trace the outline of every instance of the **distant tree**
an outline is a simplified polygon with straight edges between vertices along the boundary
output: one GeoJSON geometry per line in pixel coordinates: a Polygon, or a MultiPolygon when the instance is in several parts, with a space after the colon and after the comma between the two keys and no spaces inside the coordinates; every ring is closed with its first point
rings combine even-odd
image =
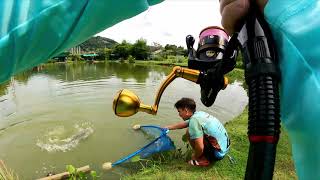
{"type": "Polygon", "coordinates": [[[164,48],[164,49],[167,53],[167,55],[171,55],[176,56],[178,55],[187,56],[187,50],[185,49],[181,46],[177,47],[178,46],[174,45],[167,44],[164,48]]]}
{"type": "Polygon", "coordinates": [[[177,47],[176,51],[176,55],[185,56],[189,55],[186,53],[188,53],[187,49],[184,49],[184,47],[180,46],[178,47],[177,47]]]}
{"type": "Polygon", "coordinates": [[[132,47],[133,46],[124,40],[121,44],[117,44],[113,49],[112,53],[114,58],[117,59],[127,59],[130,54],[130,52],[132,47]]]}
{"type": "Polygon", "coordinates": [[[135,63],[135,58],[131,55],[129,55],[128,60],[129,63],[135,63]]]}
{"type": "Polygon", "coordinates": [[[135,59],[142,60],[148,59],[150,55],[150,49],[148,45],[147,47],[147,43],[146,40],[142,39],[140,39],[136,41],[132,46],[131,50],[131,54],[135,59]]]}
{"type": "Polygon", "coordinates": [[[175,57],[176,54],[177,46],[175,45],[166,44],[164,48],[165,50],[166,51],[170,53],[169,55],[174,55],[175,57]]]}
{"type": "Polygon", "coordinates": [[[174,56],[174,51],[170,49],[166,50],[165,50],[160,53],[163,58],[168,59],[168,56],[174,56]]]}
{"type": "Polygon", "coordinates": [[[98,59],[101,60],[105,60],[106,58],[106,54],[104,50],[106,48],[99,48],[96,52],[98,55],[98,59]]]}
{"type": "Polygon", "coordinates": [[[104,49],[105,59],[106,60],[107,60],[111,59],[112,49],[106,48],[104,49]]]}
{"type": "Polygon", "coordinates": [[[102,48],[97,50],[98,58],[101,60],[106,60],[110,59],[110,56],[112,52],[112,49],[106,48],[102,48]]]}

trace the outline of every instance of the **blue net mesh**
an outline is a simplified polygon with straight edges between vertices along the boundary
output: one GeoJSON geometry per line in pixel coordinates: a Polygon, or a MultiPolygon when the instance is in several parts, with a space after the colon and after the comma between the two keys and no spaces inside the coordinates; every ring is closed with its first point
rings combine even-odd
{"type": "Polygon", "coordinates": [[[157,126],[153,126],[149,125],[151,126],[141,126],[139,131],[140,131],[145,134],[145,137],[150,140],[152,141],[150,142],[140,149],[129,155],[113,163],[112,162],[112,166],[115,166],[122,163],[127,162],[133,159],[137,159],[137,160],[146,158],[154,154],[161,152],[170,150],[175,149],[175,147],[172,141],[168,135],[167,137],[168,130],[166,129],[161,128],[157,126]]]}

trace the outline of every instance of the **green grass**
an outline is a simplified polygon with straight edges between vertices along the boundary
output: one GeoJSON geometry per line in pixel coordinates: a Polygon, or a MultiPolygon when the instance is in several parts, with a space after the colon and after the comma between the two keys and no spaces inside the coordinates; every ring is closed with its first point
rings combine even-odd
{"type": "MultiPolygon", "coordinates": [[[[233,179],[244,179],[248,150],[249,143],[247,137],[247,127],[248,112],[247,107],[244,112],[232,121],[225,125],[231,139],[231,148],[229,154],[237,161],[233,165],[226,156],[223,160],[217,162],[211,166],[203,168],[190,166],[185,161],[185,157],[180,157],[175,159],[169,160],[142,169],[138,172],[122,178],[127,179],[233,179]]],[[[297,179],[291,155],[291,150],[287,133],[282,129],[280,140],[277,147],[277,154],[274,175],[273,179],[297,179]]]]}
{"type": "Polygon", "coordinates": [[[17,174],[12,170],[6,166],[4,162],[1,159],[0,162],[0,180],[19,180],[19,178],[17,174]]]}
{"type": "Polygon", "coordinates": [[[244,70],[242,69],[234,68],[233,70],[225,75],[229,80],[230,82],[234,82],[236,80],[241,82],[244,83],[244,70]]]}

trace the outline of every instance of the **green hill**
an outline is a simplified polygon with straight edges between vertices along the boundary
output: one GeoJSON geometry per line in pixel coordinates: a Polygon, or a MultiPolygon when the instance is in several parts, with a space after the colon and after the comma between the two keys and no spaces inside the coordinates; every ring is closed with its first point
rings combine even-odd
{"type": "Polygon", "coordinates": [[[111,39],[104,37],[98,36],[94,36],[96,37],[92,37],[86,41],[79,45],[83,51],[89,52],[90,51],[94,51],[98,49],[105,48],[110,48],[119,43],[111,39]]]}

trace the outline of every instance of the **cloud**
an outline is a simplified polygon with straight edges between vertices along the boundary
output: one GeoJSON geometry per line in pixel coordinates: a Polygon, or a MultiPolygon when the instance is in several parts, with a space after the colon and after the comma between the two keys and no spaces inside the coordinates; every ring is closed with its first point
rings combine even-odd
{"type": "Polygon", "coordinates": [[[168,32],[163,32],[163,34],[162,32],[163,36],[170,36],[168,37],[172,36],[172,34],[168,32]]]}
{"type": "Polygon", "coordinates": [[[98,35],[110,38],[120,42],[126,40],[132,43],[138,39],[143,38],[147,40],[148,44],[152,44],[152,42],[156,42],[162,45],[169,44],[174,44],[185,47],[185,37],[190,34],[194,36],[197,39],[199,32],[205,27],[214,25],[221,26],[220,22],[221,18],[219,12],[219,2],[215,0],[167,0],[162,3],[151,7],[146,11],[134,17],[119,23],[98,34],[98,35]]]}
{"type": "Polygon", "coordinates": [[[147,22],[144,23],[144,26],[149,27],[153,26],[152,25],[152,23],[147,21],[147,22]]]}

